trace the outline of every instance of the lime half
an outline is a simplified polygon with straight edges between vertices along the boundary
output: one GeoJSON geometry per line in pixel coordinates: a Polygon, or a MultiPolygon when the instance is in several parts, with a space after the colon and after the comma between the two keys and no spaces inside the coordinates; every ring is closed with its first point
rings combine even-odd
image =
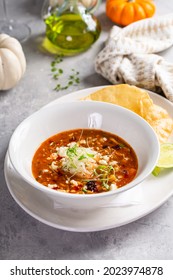
{"type": "Polygon", "coordinates": [[[157,167],[164,168],[172,168],[173,166],[173,143],[164,143],[160,145],[160,154],[159,159],[157,163],[157,167]]]}

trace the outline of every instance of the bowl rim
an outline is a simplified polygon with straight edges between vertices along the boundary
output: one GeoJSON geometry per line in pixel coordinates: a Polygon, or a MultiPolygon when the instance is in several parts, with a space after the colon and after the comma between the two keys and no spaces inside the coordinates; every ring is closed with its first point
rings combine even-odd
{"type": "MultiPolygon", "coordinates": [[[[12,135],[9,142],[8,149],[8,153],[10,161],[15,171],[32,187],[44,192],[60,196],[65,198],[70,197],[74,197],[77,199],[84,199],[82,198],[88,199],[105,196],[111,196],[128,190],[138,185],[143,181],[150,175],[156,164],[158,159],[160,150],[160,146],[158,138],[156,133],[150,124],[143,118],[139,115],[132,111],[124,107],[114,104],[106,102],[101,101],[83,100],[74,100],[70,101],[65,101],[60,103],[54,104],[50,104],[50,106],[45,106],[38,110],[33,113],[27,117],[17,126],[12,135]],[[153,139],[155,139],[155,160],[153,160],[153,164],[151,166],[145,174],[145,176],[142,176],[140,180],[138,179],[139,177],[135,177],[132,181],[120,188],[106,192],[102,192],[97,194],[76,194],[57,191],[49,188],[36,181],[34,177],[25,176],[22,172],[20,172],[13,161],[14,159],[11,152],[13,140],[18,131],[18,130],[25,122],[29,121],[34,118],[42,111],[50,111],[52,107],[56,107],[64,105],[70,104],[72,103],[89,104],[94,103],[98,105],[110,107],[126,112],[132,116],[133,116],[143,123],[145,127],[149,127],[146,129],[149,129],[152,134],[153,139]]],[[[149,164],[150,166],[150,162],[149,160],[149,164]]]]}

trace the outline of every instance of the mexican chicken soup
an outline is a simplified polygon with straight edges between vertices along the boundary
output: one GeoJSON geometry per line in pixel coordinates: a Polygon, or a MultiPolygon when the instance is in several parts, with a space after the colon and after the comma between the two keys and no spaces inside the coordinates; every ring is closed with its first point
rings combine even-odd
{"type": "Polygon", "coordinates": [[[49,138],[43,142],[34,155],[32,163],[32,169],[33,175],[37,181],[46,187],[59,191],[76,194],[94,194],[114,190],[123,186],[133,180],[137,172],[138,166],[137,156],[131,146],[125,141],[116,135],[101,130],[93,129],[76,129],[62,132],[49,138]]]}

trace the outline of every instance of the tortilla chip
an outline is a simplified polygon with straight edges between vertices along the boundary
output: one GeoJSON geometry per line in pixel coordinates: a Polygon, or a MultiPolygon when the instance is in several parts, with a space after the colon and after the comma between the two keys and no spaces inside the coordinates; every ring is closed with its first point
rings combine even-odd
{"type": "Polygon", "coordinates": [[[141,115],[145,114],[145,108],[147,108],[153,105],[153,102],[149,96],[149,94],[145,91],[134,86],[132,86],[125,84],[120,84],[122,85],[110,86],[106,87],[95,92],[84,98],[84,100],[90,100],[101,101],[115,104],[121,106],[122,106],[133,111],[138,114],[141,115]]]}
{"type": "Polygon", "coordinates": [[[153,128],[158,136],[160,143],[168,142],[167,141],[173,129],[173,122],[172,118],[168,115],[167,111],[161,107],[157,105],[153,104],[152,108],[145,117],[145,119],[153,128]]]}
{"type": "Polygon", "coordinates": [[[169,115],[166,110],[159,106],[154,104],[147,91],[144,90],[137,87],[124,84],[116,85],[106,87],[99,90],[82,99],[85,100],[89,100],[106,102],[115,104],[126,108],[136,113],[145,119],[153,128],[158,136],[160,143],[163,143],[167,141],[170,135],[173,130],[173,119],[169,115]]]}

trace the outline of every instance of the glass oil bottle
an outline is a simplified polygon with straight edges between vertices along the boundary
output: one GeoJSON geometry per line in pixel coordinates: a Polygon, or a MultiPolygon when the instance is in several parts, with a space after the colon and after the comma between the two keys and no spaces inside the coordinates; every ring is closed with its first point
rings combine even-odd
{"type": "Polygon", "coordinates": [[[48,6],[47,13],[44,12],[43,16],[46,27],[46,39],[44,43],[44,47],[50,52],[66,56],[74,55],[82,52],[88,49],[99,37],[101,31],[101,27],[99,22],[97,18],[89,12],[83,4],[77,0],[66,0],[62,1],[58,0],[56,5],[52,6],[48,6]]]}

